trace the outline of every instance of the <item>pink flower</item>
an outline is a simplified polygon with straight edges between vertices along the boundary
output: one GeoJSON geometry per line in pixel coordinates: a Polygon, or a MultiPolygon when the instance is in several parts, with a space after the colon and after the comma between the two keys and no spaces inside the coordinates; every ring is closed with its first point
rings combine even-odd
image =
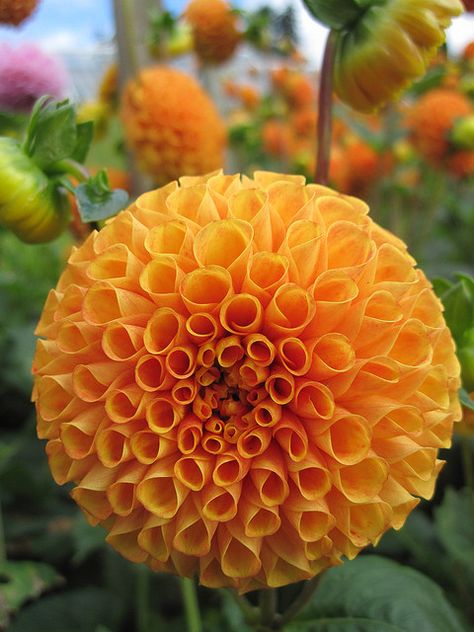
{"type": "Polygon", "coordinates": [[[0,109],[10,111],[29,111],[34,103],[41,95],[48,94],[57,99],[64,95],[68,78],[64,67],[59,60],[45,53],[35,45],[27,43],[14,48],[8,44],[0,44],[0,109]]]}

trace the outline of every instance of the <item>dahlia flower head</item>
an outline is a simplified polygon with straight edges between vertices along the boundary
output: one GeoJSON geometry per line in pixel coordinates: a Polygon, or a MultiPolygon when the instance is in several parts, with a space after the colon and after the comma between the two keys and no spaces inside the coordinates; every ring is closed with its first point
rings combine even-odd
{"type": "Polygon", "coordinates": [[[233,11],[231,5],[225,0],[191,0],[185,9],[184,16],[192,29],[194,50],[197,56],[203,63],[220,64],[230,59],[234,53],[242,38],[241,34],[237,27],[237,16],[233,11]]]}
{"type": "Polygon", "coordinates": [[[100,524],[108,531],[107,541],[129,560],[148,564],[153,570],[197,576],[205,586],[233,586],[240,591],[279,586],[309,578],[377,541],[389,527],[400,528],[421,497],[430,499],[441,465],[437,449],[450,446],[453,422],[461,415],[457,396],[460,369],[439,300],[401,241],[369,219],[366,203],[296,177],[256,171],[253,178],[218,173],[202,177],[186,177],[143,195],[73,252],[55,290],[51,290],[37,329],[38,341],[34,365],[38,436],[44,439],[52,473],[57,483],[75,482],[72,496],[92,524],[100,524]]]}
{"type": "Polygon", "coordinates": [[[474,114],[474,109],[469,99],[458,91],[442,88],[438,88],[425,93],[411,108],[408,112],[406,121],[413,145],[428,162],[438,167],[445,167],[457,177],[467,177],[474,174],[474,150],[456,147],[451,137],[456,124],[463,119],[470,117],[474,114]]]}
{"type": "Polygon", "coordinates": [[[190,176],[208,172],[223,167],[226,138],[225,125],[211,99],[192,76],[175,69],[163,66],[154,66],[141,71],[137,79],[129,82],[126,86],[122,96],[121,115],[127,142],[135,154],[139,166],[154,178],[157,184],[165,184],[183,175],[190,176]]]}
{"type": "Polygon", "coordinates": [[[0,0],[0,24],[6,24],[15,26],[19,25],[33,13],[38,3],[38,0],[0,0]]]}
{"type": "Polygon", "coordinates": [[[65,93],[68,80],[67,74],[65,69],[58,59],[44,52],[34,44],[22,44],[15,48],[4,42],[0,47],[0,110],[15,112],[29,112],[37,99],[46,93],[56,99],[63,97],[65,93]]]}

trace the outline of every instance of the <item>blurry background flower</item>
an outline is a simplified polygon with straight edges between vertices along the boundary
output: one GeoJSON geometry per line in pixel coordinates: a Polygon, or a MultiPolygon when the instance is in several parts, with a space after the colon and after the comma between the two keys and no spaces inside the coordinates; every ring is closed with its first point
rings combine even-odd
{"type": "Polygon", "coordinates": [[[39,97],[46,94],[56,98],[64,97],[68,79],[65,69],[61,62],[54,57],[43,52],[40,48],[33,44],[21,44],[15,47],[5,43],[0,44],[0,109],[12,112],[28,112],[39,97]]]}
{"type": "Polygon", "coordinates": [[[191,0],[187,6],[184,13],[185,18],[192,27],[194,49],[198,57],[203,63],[220,64],[228,60],[234,53],[242,37],[237,27],[238,18],[230,5],[224,0],[191,0]]]}
{"type": "Polygon", "coordinates": [[[75,482],[72,495],[91,523],[105,526],[109,543],[131,561],[148,563],[152,569],[190,576],[197,573],[204,586],[235,586],[242,591],[286,584],[308,578],[375,543],[390,526],[399,529],[420,498],[431,498],[441,464],[437,449],[450,446],[453,422],[459,418],[459,366],[438,298],[400,240],[371,221],[365,203],[317,185],[305,185],[303,177],[257,172],[253,179],[219,175],[184,179],[144,195],[74,251],[56,289],[51,291],[37,329],[39,340],[34,363],[38,434],[46,440],[51,471],[57,483],[75,482]]]}
{"type": "Polygon", "coordinates": [[[38,0],[0,0],[0,23],[2,23],[17,26],[32,14],[38,4],[38,0]]]}
{"type": "Polygon", "coordinates": [[[121,113],[126,139],[137,159],[138,164],[160,184],[168,182],[183,175],[199,175],[223,166],[226,135],[224,124],[214,104],[194,78],[178,70],[162,66],[158,66],[142,70],[137,80],[130,81],[124,91],[122,98],[121,113]]]}

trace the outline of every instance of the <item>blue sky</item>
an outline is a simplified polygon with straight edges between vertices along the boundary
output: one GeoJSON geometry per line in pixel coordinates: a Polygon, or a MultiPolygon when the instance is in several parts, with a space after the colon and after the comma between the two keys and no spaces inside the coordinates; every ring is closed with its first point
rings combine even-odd
{"type": "MultiPolygon", "coordinates": [[[[18,29],[4,27],[0,27],[0,41],[18,42],[27,40],[36,42],[49,51],[61,53],[83,50],[98,41],[109,40],[113,34],[113,19],[112,0],[40,0],[39,6],[33,17],[18,29]]],[[[249,7],[266,3],[280,8],[291,4],[300,9],[299,18],[303,40],[305,47],[313,51],[313,55],[304,51],[318,63],[322,44],[321,29],[307,16],[300,0],[247,0],[234,0],[231,4],[249,7]]],[[[449,34],[449,40],[455,52],[460,50],[465,43],[474,37],[474,14],[456,20],[449,34]]],[[[165,0],[165,6],[176,13],[181,11],[188,0],[165,0]]]]}

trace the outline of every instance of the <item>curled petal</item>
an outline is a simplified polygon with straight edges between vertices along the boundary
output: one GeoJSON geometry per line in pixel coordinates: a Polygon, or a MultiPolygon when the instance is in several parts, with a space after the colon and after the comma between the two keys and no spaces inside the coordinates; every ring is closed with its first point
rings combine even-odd
{"type": "Polygon", "coordinates": [[[308,287],[313,283],[316,272],[320,269],[322,261],[325,261],[325,242],[321,225],[314,221],[306,219],[293,222],[289,227],[284,241],[279,250],[280,253],[287,257],[290,263],[289,269],[289,273],[291,281],[304,288],[308,287]]]}
{"type": "Polygon", "coordinates": [[[147,250],[153,258],[164,254],[175,255],[177,264],[181,269],[187,272],[191,271],[196,265],[194,259],[192,247],[194,237],[192,231],[185,221],[174,219],[163,222],[158,226],[153,226],[146,236],[144,244],[147,250]]]}
{"type": "Polygon", "coordinates": [[[197,312],[190,315],[187,320],[185,326],[189,338],[194,344],[201,345],[211,342],[221,335],[223,331],[222,327],[218,319],[213,315],[203,312],[197,312]]]}
{"type": "Polygon", "coordinates": [[[279,361],[288,372],[296,376],[306,375],[311,365],[311,358],[305,344],[301,339],[294,337],[285,337],[278,341],[276,345],[279,361]]]}
{"type": "Polygon", "coordinates": [[[213,537],[217,527],[217,522],[210,521],[203,518],[195,496],[189,495],[183,505],[180,509],[176,518],[176,527],[173,545],[177,550],[185,554],[200,557],[209,553],[213,537]]]}
{"type": "Polygon", "coordinates": [[[285,411],[282,417],[273,429],[273,436],[279,444],[283,452],[288,455],[291,460],[297,462],[301,461],[306,457],[308,449],[308,437],[304,427],[297,417],[289,412],[285,411]]]}
{"type": "Polygon", "coordinates": [[[328,270],[318,276],[311,290],[316,303],[316,310],[317,316],[307,327],[304,333],[306,337],[314,336],[316,337],[335,330],[340,322],[341,323],[359,294],[359,288],[356,282],[345,271],[339,270],[328,270]]]}
{"type": "Polygon", "coordinates": [[[256,363],[252,360],[246,360],[239,366],[239,373],[242,379],[243,384],[247,387],[254,388],[265,382],[269,375],[271,370],[267,367],[264,367],[256,363]]]}
{"type": "Polygon", "coordinates": [[[276,354],[276,350],[274,345],[267,337],[262,334],[257,333],[255,334],[251,334],[243,339],[246,355],[256,364],[260,366],[266,367],[272,364],[276,354]]]}
{"type": "Polygon", "coordinates": [[[330,389],[326,386],[315,381],[309,380],[304,380],[297,378],[295,386],[295,393],[294,398],[289,407],[298,415],[308,419],[322,419],[326,420],[332,418],[335,407],[333,395],[330,389]]]}
{"type": "Polygon", "coordinates": [[[262,563],[260,557],[261,541],[257,538],[249,538],[245,535],[243,525],[236,521],[218,526],[217,539],[220,554],[222,571],[226,576],[234,578],[244,578],[256,575],[260,570],[262,563]]]}
{"type": "Polygon", "coordinates": [[[211,368],[214,364],[216,356],[215,342],[208,342],[199,347],[197,354],[197,362],[198,366],[207,368],[211,368]]]}
{"type": "Polygon", "coordinates": [[[160,562],[166,562],[169,558],[171,552],[174,533],[174,524],[170,523],[170,519],[162,518],[151,514],[145,522],[144,525],[137,538],[138,543],[140,547],[156,560],[160,562]]]}
{"type": "Polygon", "coordinates": [[[184,454],[192,454],[200,443],[203,433],[203,428],[201,420],[194,415],[187,415],[181,422],[179,425],[177,438],[179,450],[184,454]]]}
{"type": "Polygon", "coordinates": [[[253,229],[250,223],[237,219],[225,219],[219,221],[215,221],[203,227],[195,237],[194,246],[194,254],[196,260],[201,267],[214,265],[228,270],[234,283],[234,288],[239,289],[245,275],[247,264],[252,248],[253,229]]]}
{"type": "Polygon", "coordinates": [[[127,317],[134,316],[138,314],[150,314],[153,310],[154,304],[142,295],[123,289],[114,287],[110,282],[97,282],[89,288],[84,298],[82,309],[83,316],[86,322],[93,325],[104,325],[116,320],[127,317]]]}
{"type": "Polygon", "coordinates": [[[246,475],[250,466],[250,461],[247,459],[241,456],[239,452],[232,451],[223,453],[218,456],[215,462],[215,467],[212,473],[212,479],[217,486],[226,487],[242,480],[246,475]]]}
{"type": "Polygon", "coordinates": [[[179,292],[190,314],[204,311],[212,314],[218,312],[222,304],[230,295],[233,291],[232,282],[232,277],[228,271],[218,266],[212,265],[197,269],[185,276],[181,283],[179,292]]]}
{"type": "Polygon", "coordinates": [[[165,367],[173,377],[179,380],[183,380],[190,377],[194,372],[196,365],[196,348],[192,345],[188,344],[186,345],[177,346],[170,350],[166,357],[165,367]]]}
{"type": "Polygon", "coordinates": [[[228,298],[221,307],[220,312],[220,321],[225,329],[233,334],[245,335],[259,332],[263,318],[263,311],[260,301],[255,297],[250,294],[237,294],[228,298]]]}
{"type": "Polygon", "coordinates": [[[311,364],[306,376],[316,380],[325,380],[337,375],[346,373],[354,367],[356,359],[356,354],[350,342],[346,336],[336,333],[326,334],[320,338],[312,345],[311,364]]]}
{"type": "Polygon", "coordinates": [[[171,350],[175,344],[179,344],[185,339],[184,328],[184,320],[182,316],[173,309],[169,307],[160,307],[148,321],[144,334],[143,341],[148,353],[162,355],[166,354],[171,350]]]}
{"type": "Polygon", "coordinates": [[[269,398],[267,398],[256,405],[253,412],[256,423],[260,426],[269,428],[275,426],[281,418],[282,414],[282,406],[269,398]]]}
{"type": "Polygon", "coordinates": [[[138,544],[138,536],[142,525],[144,513],[141,508],[136,510],[132,514],[117,518],[110,530],[106,540],[127,559],[135,563],[142,563],[147,559],[148,555],[138,544]]]}
{"type": "Polygon", "coordinates": [[[274,445],[270,445],[268,449],[262,454],[253,459],[250,471],[250,477],[259,495],[259,497],[264,506],[274,506],[281,505],[287,497],[289,493],[289,489],[287,481],[287,468],[281,453],[278,447],[274,445]]]}
{"type": "Polygon", "coordinates": [[[183,304],[178,289],[184,276],[184,272],[179,267],[175,258],[169,255],[158,255],[150,261],[144,269],[140,276],[140,287],[159,307],[169,307],[174,309],[181,310],[183,304]]]}
{"type": "Polygon", "coordinates": [[[133,384],[110,392],[106,396],[105,409],[108,416],[116,423],[124,423],[144,416],[146,406],[149,399],[148,394],[143,392],[141,388],[133,384]]]}
{"type": "Polygon", "coordinates": [[[102,348],[106,356],[112,360],[120,362],[134,361],[142,351],[144,343],[143,339],[145,330],[144,327],[125,322],[115,322],[107,325],[102,338],[102,348]]]}
{"type": "Polygon", "coordinates": [[[176,462],[176,455],[171,455],[152,465],[140,483],[137,488],[137,498],[147,510],[159,517],[164,518],[173,518],[189,493],[189,489],[184,486],[174,475],[174,466],[176,462]]]}
{"type": "Polygon", "coordinates": [[[201,494],[203,505],[202,510],[203,516],[209,520],[220,522],[227,522],[232,520],[237,514],[238,508],[238,504],[242,488],[241,482],[236,482],[224,488],[210,483],[203,489],[201,494]]]}
{"type": "Polygon", "coordinates": [[[107,497],[115,513],[120,516],[128,516],[137,507],[136,498],[136,486],[141,480],[146,470],[145,466],[140,466],[136,464],[131,464],[127,469],[107,490],[107,497]]]}
{"type": "Polygon", "coordinates": [[[317,510],[311,511],[295,511],[285,510],[285,515],[289,522],[298,533],[302,540],[306,542],[310,542],[319,541],[326,536],[335,524],[335,520],[328,510],[326,512],[317,510]]]}
{"type": "Polygon", "coordinates": [[[130,250],[124,243],[118,243],[108,247],[99,254],[89,265],[87,269],[87,276],[93,281],[108,281],[116,287],[122,288],[133,291],[137,291],[139,287],[137,279],[143,269],[143,264],[130,250]]]}
{"type": "Polygon", "coordinates": [[[129,423],[116,425],[104,429],[98,432],[96,442],[96,450],[99,461],[106,467],[112,468],[133,458],[133,454],[130,449],[130,437],[144,428],[144,424],[141,420],[129,423]]]}
{"type": "Polygon", "coordinates": [[[271,507],[263,505],[255,489],[252,485],[247,485],[241,498],[239,505],[239,514],[245,529],[245,536],[252,538],[261,538],[273,534],[280,528],[281,524],[278,507],[271,507]]]}
{"type": "Polygon", "coordinates": [[[358,415],[342,415],[334,421],[330,427],[319,435],[311,437],[317,447],[341,464],[348,465],[354,464],[363,460],[367,455],[371,446],[372,433],[366,419],[358,415]]]}
{"type": "Polygon", "coordinates": [[[295,395],[295,381],[292,375],[285,370],[276,366],[272,371],[270,375],[265,382],[265,386],[270,397],[276,404],[285,405],[292,401],[295,395]]]}
{"type": "Polygon", "coordinates": [[[333,475],[335,484],[345,497],[349,500],[355,503],[371,502],[378,494],[382,488],[388,476],[388,470],[386,462],[382,459],[372,458],[368,458],[355,464],[338,468],[333,471],[333,475]]]}
{"type": "Polygon", "coordinates": [[[57,342],[59,350],[66,354],[83,354],[90,357],[92,350],[92,344],[100,340],[100,334],[95,327],[83,322],[76,322],[68,319],[61,321],[57,334],[57,342]]]}
{"type": "Polygon", "coordinates": [[[280,337],[287,336],[298,336],[313,319],[315,312],[315,302],[310,293],[294,284],[287,284],[279,287],[274,296],[268,305],[265,310],[265,320],[264,331],[267,335],[280,337]]]}
{"type": "Polygon", "coordinates": [[[204,450],[210,454],[215,455],[220,454],[226,451],[229,447],[227,442],[224,437],[213,433],[205,433],[202,440],[202,446],[204,450]]]}
{"type": "Polygon", "coordinates": [[[148,354],[141,356],[135,367],[135,380],[138,386],[145,391],[151,392],[168,390],[176,381],[176,376],[171,373],[168,366],[168,356],[165,361],[164,356],[159,356],[148,354]]]}
{"type": "Polygon", "coordinates": [[[97,431],[98,432],[111,423],[104,415],[102,406],[99,404],[93,407],[85,409],[69,422],[62,423],[60,434],[64,447],[65,452],[73,459],[81,459],[87,456],[93,451],[97,431]]]}
{"type": "Polygon", "coordinates": [[[149,466],[159,459],[163,458],[177,451],[177,444],[175,438],[166,437],[151,431],[145,430],[141,430],[133,435],[130,440],[130,446],[131,450],[138,462],[149,466]]]}
{"type": "Polygon", "coordinates": [[[156,433],[165,435],[178,425],[183,418],[184,414],[184,407],[176,405],[170,396],[164,395],[165,396],[153,398],[147,405],[145,414],[149,428],[156,433]]]}
{"type": "Polygon", "coordinates": [[[269,303],[275,292],[280,286],[288,281],[289,262],[286,257],[270,252],[258,252],[252,256],[249,262],[247,272],[242,285],[242,291],[247,292],[256,297],[264,307],[269,303]]]}
{"type": "Polygon", "coordinates": [[[175,464],[174,471],[178,479],[184,485],[188,488],[194,491],[200,491],[210,480],[214,467],[215,461],[214,457],[204,452],[200,453],[195,453],[191,456],[182,456],[175,464]]]}
{"type": "Polygon", "coordinates": [[[227,368],[231,367],[241,360],[244,354],[244,350],[239,337],[235,335],[231,335],[221,339],[216,346],[216,357],[217,361],[221,367],[227,368]]]}
{"type": "Polygon", "coordinates": [[[304,461],[292,461],[288,460],[287,464],[288,468],[289,476],[295,484],[298,491],[303,498],[310,501],[314,501],[324,497],[331,487],[331,479],[326,465],[324,461],[313,447],[308,453],[304,461]]]}
{"type": "Polygon", "coordinates": [[[74,368],[73,375],[73,388],[75,393],[78,397],[86,402],[95,402],[104,399],[108,392],[130,382],[130,371],[125,368],[123,364],[111,361],[109,362],[96,363],[88,365],[79,364],[74,368]]]}
{"type": "Polygon", "coordinates": [[[197,394],[198,386],[198,382],[193,378],[188,378],[183,380],[179,380],[172,388],[171,393],[172,399],[179,405],[187,405],[193,402],[197,394]]]}
{"type": "Polygon", "coordinates": [[[237,443],[237,449],[239,454],[244,458],[251,459],[265,452],[271,442],[272,434],[268,428],[262,427],[253,427],[241,434],[237,443]]]}

